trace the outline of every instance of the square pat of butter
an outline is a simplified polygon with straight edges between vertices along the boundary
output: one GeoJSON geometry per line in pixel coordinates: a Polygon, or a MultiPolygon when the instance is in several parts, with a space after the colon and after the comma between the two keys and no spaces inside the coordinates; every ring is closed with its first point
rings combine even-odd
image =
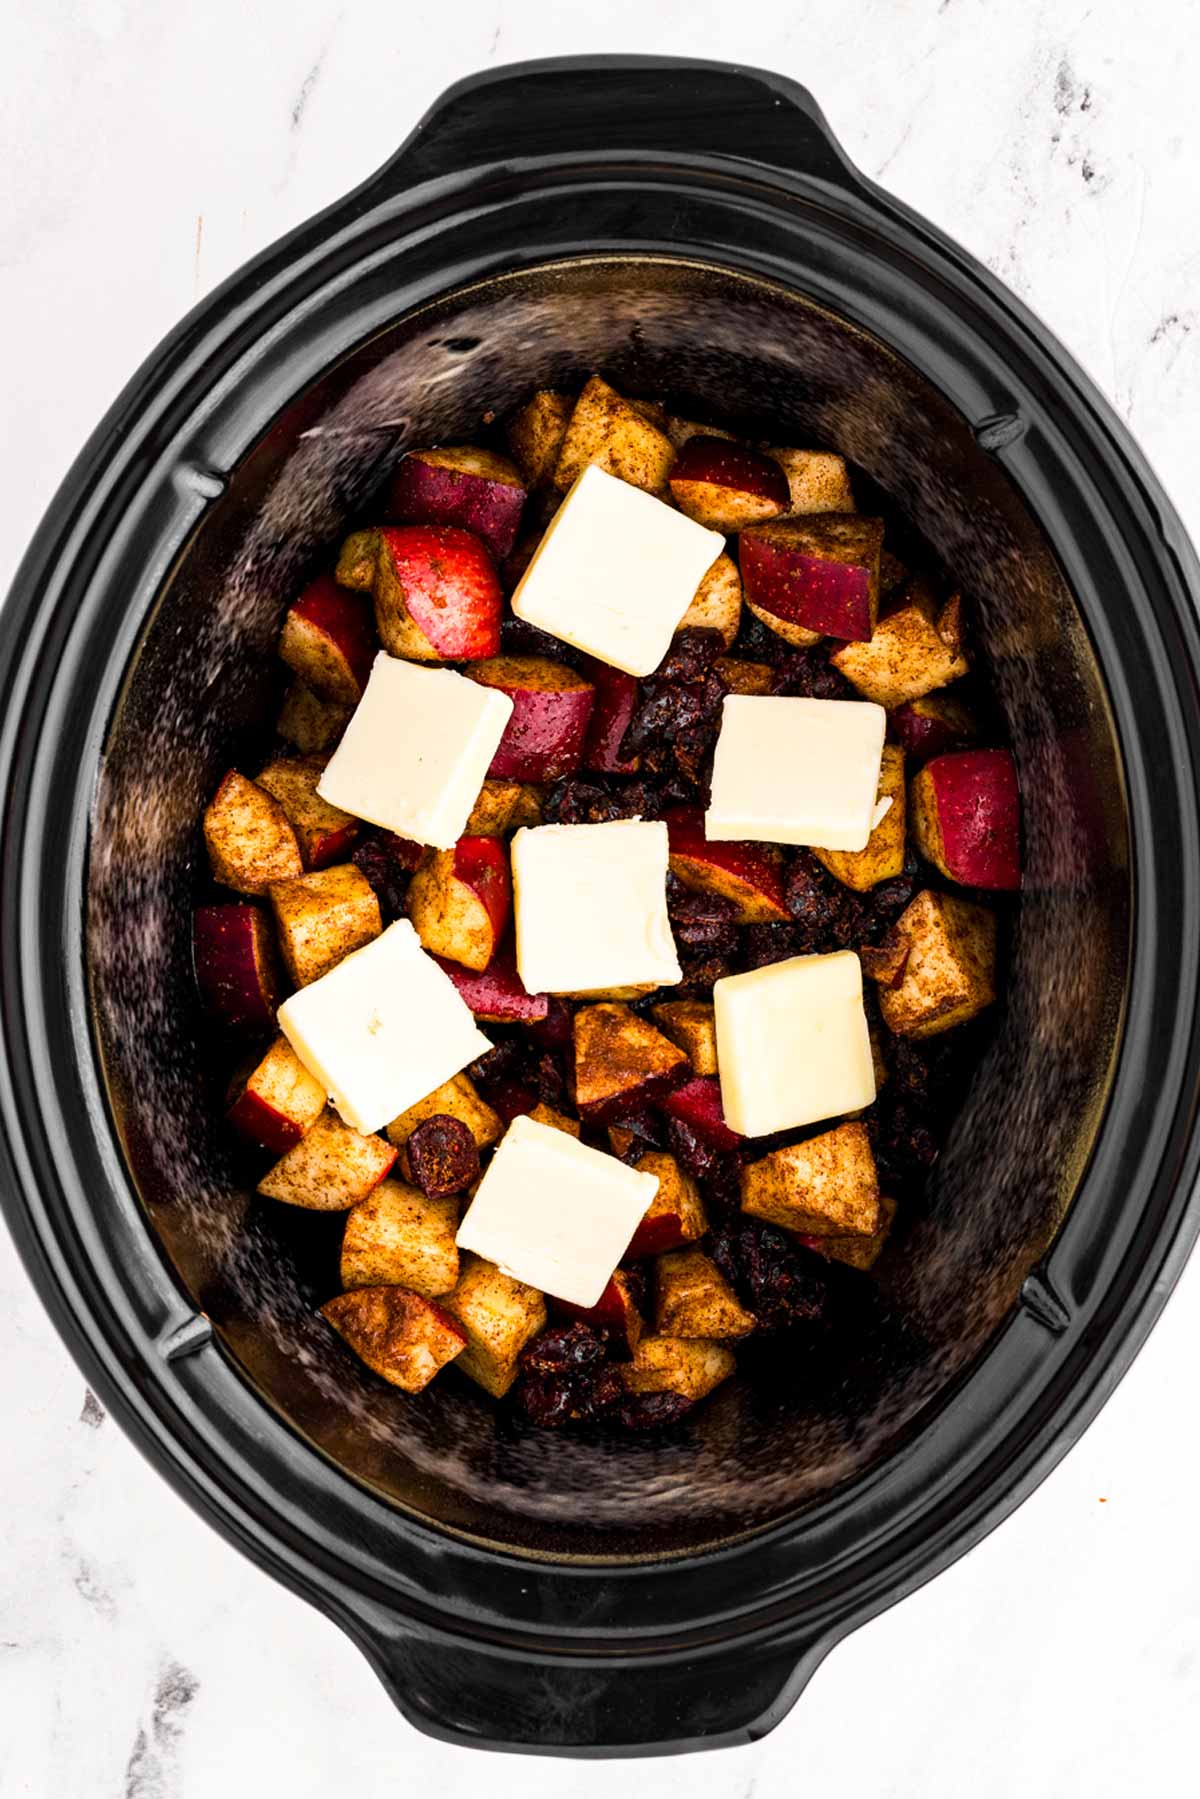
{"type": "Polygon", "coordinates": [[[886,722],[885,709],[870,702],[796,697],[730,695],[724,699],[704,831],[710,840],[759,840],[832,850],[859,851],[865,849],[873,827],[886,722]]]}

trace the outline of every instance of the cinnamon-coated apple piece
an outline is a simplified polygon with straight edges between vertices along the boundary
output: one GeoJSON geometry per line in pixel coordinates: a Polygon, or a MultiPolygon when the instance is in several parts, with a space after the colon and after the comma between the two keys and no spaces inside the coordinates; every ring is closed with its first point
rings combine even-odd
{"type": "Polygon", "coordinates": [[[636,1394],[674,1393],[694,1404],[706,1397],[735,1371],[736,1362],[732,1352],[724,1343],[698,1338],[678,1338],[655,1335],[640,1339],[630,1363],[621,1365],[620,1371],[629,1391],[636,1394]]]}
{"type": "Polygon", "coordinates": [[[547,994],[530,994],[522,982],[516,968],[514,949],[510,938],[499,950],[484,971],[474,971],[448,959],[436,958],[478,1021],[486,1023],[505,1023],[534,1024],[546,1018],[549,1008],[547,994]]]}
{"type": "Polygon", "coordinates": [[[689,1125],[714,1149],[724,1151],[736,1149],[743,1139],[726,1122],[722,1105],[719,1078],[697,1076],[684,1082],[656,1102],[663,1111],[689,1125]]]}
{"type": "MultiPolygon", "coordinates": [[[[503,597],[498,574],[485,546],[477,536],[459,526],[413,525],[382,528],[372,533],[374,556],[372,587],[377,631],[383,647],[394,657],[422,662],[464,661],[494,656],[499,648],[503,597]]],[[[357,551],[352,566],[348,546],[339,564],[339,580],[358,573],[366,548],[357,551]]]]}
{"type": "Polygon", "coordinates": [[[771,693],[774,686],[776,671],[768,664],[745,660],[735,657],[719,657],[714,662],[713,669],[729,692],[737,694],[766,695],[771,693]]]}
{"type": "Polygon", "coordinates": [[[429,1198],[418,1187],[387,1177],[347,1213],[340,1257],[340,1276],[343,1289],[376,1286],[401,1286],[427,1298],[436,1298],[450,1291],[458,1280],[459,1256],[455,1241],[460,1209],[456,1197],[429,1198]]]}
{"type": "Polygon", "coordinates": [[[876,1166],[867,1129],[861,1122],[851,1121],[798,1143],[776,1149],[741,1170],[742,1211],[805,1236],[873,1236],[880,1226],[881,1213],[876,1166]]]}
{"type": "Polygon", "coordinates": [[[353,706],[362,696],[377,647],[370,609],[364,600],[325,574],[313,580],[287,610],[279,644],[280,657],[311,690],[330,702],[353,706]]]}
{"type": "Polygon", "coordinates": [[[415,1129],[433,1116],[451,1116],[463,1122],[471,1132],[478,1149],[483,1149],[498,1141],[503,1129],[502,1119],[482,1098],[467,1073],[459,1073],[410,1107],[387,1126],[388,1139],[402,1151],[401,1166],[407,1177],[402,1150],[415,1129]]]}
{"type": "Polygon", "coordinates": [[[668,437],[638,406],[623,397],[598,375],[590,378],[574,405],[553,473],[554,486],[565,493],[587,466],[595,464],[618,479],[656,494],[664,492],[676,453],[668,437]]]}
{"type": "Polygon", "coordinates": [[[594,699],[582,756],[582,765],[591,771],[614,774],[633,774],[640,765],[640,757],[624,757],[621,753],[623,739],[639,703],[639,682],[635,677],[590,657],[586,663],[586,674],[594,689],[594,699]]]}
{"type": "Polygon", "coordinates": [[[872,830],[866,846],[858,852],[815,849],[811,852],[835,878],[855,891],[866,892],[886,880],[894,879],[902,873],[905,858],[906,818],[906,797],[904,755],[898,745],[885,744],[882,753],[876,804],[886,804],[887,809],[872,830]]]}
{"type": "Polygon", "coordinates": [[[907,953],[900,978],[893,986],[879,986],[878,997],[883,1023],[896,1035],[920,1038],[943,1032],[974,1017],[995,1000],[996,920],[988,908],[953,895],[925,890],[917,895],[893,927],[896,937],[906,945],[907,953]]]}
{"type": "Polygon", "coordinates": [[[467,1342],[466,1332],[434,1301],[397,1286],[360,1287],[335,1297],[320,1308],[322,1314],[355,1353],[377,1376],[408,1393],[419,1393],[427,1387],[441,1368],[461,1354],[467,1342]]]}
{"type": "Polygon", "coordinates": [[[640,1105],[663,1094],[688,1076],[687,1058],[673,1042],[622,1002],[602,1002],[579,1007],[574,1019],[576,1106],[582,1118],[601,1121],[620,1116],[621,1110],[640,1105]]]}
{"type": "Polygon", "coordinates": [[[544,1102],[540,1102],[529,1109],[528,1116],[535,1121],[579,1139],[581,1135],[581,1125],[579,1120],[572,1118],[544,1102]]]}
{"type": "Polygon", "coordinates": [[[927,762],[911,783],[910,800],[914,838],[919,851],[948,879],[977,888],[1012,892],[1020,887],[1020,801],[1014,758],[1008,749],[980,749],[940,755],[927,762]]]}
{"type": "Polygon", "coordinates": [[[280,1034],[240,1086],[227,1111],[227,1120],[242,1134],[278,1156],[293,1147],[316,1122],[325,1108],[327,1096],[321,1084],[310,1074],[285,1037],[280,1034]]]}
{"type": "Polygon", "coordinates": [[[304,872],[298,841],[282,807],[271,793],[232,769],[224,777],[204,813],[203,830],[211,871],[216,882],[253,897],[265,893],[272,883],[304,872]]]}
{"type": "Polygon", "coordinates": [[[660,1336],[693,1339],[733,1340],[746,1336],[755,1328],[756,1318],[740,1304],[732,1287],[711,1259],[698,1248],[685,1248],[660,1255],[656,1264],[655,1331],[660,1336]]]}
{"type": "Polygon", "coordinates": [[[791,516],[830,513],[852,513],[856,510],[845,459],[833,453],[795,448],[771,447],[765,452],[782,470],[789,486],[787,511],[791,516]]]}
{"type": "Polygon", "coordinates": [[[780,618],[763,607],[746,599],[746,608],[756,619],[793,648],[810,648],[821,642],[824,634],[810,629],[800,624],[780,618]]]}
{"type": "Polygon", "coordinates": [[[906,703],[889,714],[889,726],[912,766],[921,763],[934,756],[968,747],[978,735],[978,728],[972,712],[953,690],[936,690],[906,703]]]}
{"type": "Polygon", "coordinates": [[[305,755],[319,755],[335,747],[352,715],[353,707],[323,699],[298,678],[289,685],[275,726],[280,737],[305,755]]]}
{"type": "Polygon", "coordinates": [[[374,589],[378,548],[378,532],[375,527],[353,532],[343,541],[335,569],[335,579],[338,585],[352,590],[370,593],[374,589]]]}
{"type": "Polygon", "coordinates": [[[729,533],[779,516],[789,509],[788,478],[778,462],[766,454],[715,435],[697,435],[687,440],[679,450],[669,478],[670,491],[679,509],[705,527],[729,533]]]}
{"type": "Polygon", "coordinates": [[[632,1355],[644,1331],[644,1321],[634,1299],[626,1273],[619,1269],[614,1272],[596,1305],[589,1308],[578,1307],[563,1301],[553,1300],[553,1309],[561,1315],[606,1333],[624,1358],[632,1355]]]}
{"type": "Polygon", "coordinates": [[[425,950],[481,973],[493,959],[511,913],[511,883],[507,851],[498,839],[491,837],[463,837],[452,850],[438,851],[412,876],[405,908],[425,950]]]}
{"type": "Polygon", "coordinates": [[[956,595],[941,606],[928,582],[916,576],[890,598],[868,643],[843,643],[830,657],[831,662],[864,698],[892,710],[948,684],[966,673],[968,665],[962,638],[960,603],[956,595]]]}
{"type": "Polygon", "coordinates": [[[709,841],[705,836],[703,814],[698,810],[679,808],[667,812],[670,871],[691,891],[715,894],[737,906],[735,922],[742,924],[784,922],[789,918],[780,855],[773,847],[757,843],[709,841]]]}
{"type": "Polygon", "coordinates": [[[467,1347],[459,1361],[460,1370],[494,1397],[503,1397],[516,1380],[520,1351],[547,1326],[545,1297],[539,1290],[510,1276],[482,1257],[468,1253],[462,1255],[459,1281],[442,1303],[467,1334],[467,1347]]]}
{"type": "Polygon", "coordinates": [[[283,1155],[257,1185],[260,1194],[307,1210],[344,1211],[365,1197],[390,1172],[398,1151],[377,1135],[364,1135],[347,1126],[330,1107],[325,1110],[296,1145],[283,1155]]]}
{"type": "Polygon", "coordinates": [[[411,451],[403,458],[388,487],[384,510],[389,522],[461,526],[480,538],[498,564],[508,556],[515,542],[526,497],[522,476],[512,461],[493,451],[467,446],[452,446],[411,451]]]}
{"type": "Polygon", "coordinates": [[[549,390],[538,390],[511,418],[506,429],[508,447],[528,487],[533,487],[549,480],[557,463],[575,403],[573,396],[549,390]]]}
{"type": "Polygon", "coordinates": [[[742,580],[736,564],[729,555],[722,553],[715,560],[702,579],[691,602],[678,627],[680,631],[694,629],[717,631],[721,635],[723,649],[727,650],[734,644],[740,624],[743,600],[742,580]]]}
{"type": "Polygon", "coordinates": [[[877,944],[860,946],[858,953],[863,973],[879,985],[892,987],[898,985],[903,975],[909,952],[908,941],[893,926],[877,944]]]}
{"type": "Polygon", "coordinates": [[[668,1152],[650,1149],[644,1152],[634,1164],[639,1172],[653,1174],[658,1180],[659,1186],[627,1249],[625,1259],[630,1260],[675,1249],[702,1238],[709,1226],[698,1183],[682,1169],[677,1159],[668,1152]]]}
{"type": "Polygon", "coordinates": [[[193,915],[193,955],[197,984],[207,1011],[219,1025],[244,1034],[262,1034],[273,1028],[279,991],[274,932],[262,907],[245,901],[199,906],[193,915]]]}
{"type": "Polygon", "coordinates": [[[694,999],[683,999],[662,1002],[651,1008],[653,1018],[663,1032],[685,1052],[695,1075],[709,1076],[717,1074],[717,1060],[714,1007],[711,1003],[694,999]]]}
{"type": "Polygon", "coordinates": [[[844,513],[828,513],[774,521],[742,531],[739,538],[740,565],[746,600],[752,606],[785,623],[844,640],[870,640],[875,627],[879,590],[879,565],[883,534],[882,520],[844,513]]]}
{"type": "Polygon", "coordinates": [[[464,835],[468,837],[503,837],[523,825],[536,825],[542,823],[543,791],[537,784],[490,777],[485,780],[470,815],[464,835]]]}
{"type": "Polygon", "coordinates": [[[347,858],[359,833],[359,821],[321,797],[316,788],[325,767],[322,758],[278,758],[267,765],[256,778],[258,784],[278,801],[295,833],[306,869],[315,871],[347,858]]]}
{"type": "Polygon", "coordinates": [[[285,967],[298,988],[318,979],[355,950],[379,935],[383,926],[377,897],[364,875],[351,864],[345,864],[272,884],[269,891],[285,967]]]}
{"type": "Polygon", "coordinates": [[[890,1234],[897,1208],[895,1201],[885,1196],[880,1196],[880,1224],[875,1233],[869,1236],[823,1237],[801,1236],[800,1241],[807,1248],[863,1272],[869,1271],[877,1261],[890,1234]]]}
{"type": "Polygon", "coordinates": [[[514,706],[489,769],[489,776],[521,782],[548,782],[577,771],[582,757],[594,700],[593,684],[568,666],[539,655],[501,655],[479,661],[466,671],[474,681],[507,694],[514,706]]]}

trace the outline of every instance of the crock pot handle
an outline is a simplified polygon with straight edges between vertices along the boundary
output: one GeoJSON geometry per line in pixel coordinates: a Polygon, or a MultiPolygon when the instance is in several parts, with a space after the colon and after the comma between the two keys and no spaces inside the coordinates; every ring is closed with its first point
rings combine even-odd
{"type": "Polygon", "coordinates": [[[374,180],[386,194],[486,164],[492,169],[531,159],[563,159],[624,151],[660,152],[671,157],[723,156],[861,190],[864,181],[844,153],[808,90],[775,73],[723,63],[653,57],[598,56],[551,59],[515,64],[467,78],[451,87],[436,101],[405,144],[374,180]]]}
{"type": "Polygon", "coordinates": [[[829,1643],[811,1649],[773,1644],[760,1650],[743,1646],[607,1666],[590,1656],[533,1659],[518,1649],[461,1646],[395,1631],[388,1626],[350,1629],[402,1713],[421,1731],[461,1746],[504,1750],[629,1756],[746,1744],[768,1733],[790,1709],[824,1657],[829,1643]]]}

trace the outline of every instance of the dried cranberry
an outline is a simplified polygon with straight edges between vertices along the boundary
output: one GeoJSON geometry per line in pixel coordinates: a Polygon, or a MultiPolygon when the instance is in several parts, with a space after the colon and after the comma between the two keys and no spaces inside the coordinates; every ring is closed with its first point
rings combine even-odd
{"type": "Polygon", "coordinates": [[[723,896],[702,892],[691,892],[675,881],[668,886],[668,913],[677,944],[682,951],[712,955],[732,955],[738,947],[738,931],[733,921],[736,917],[736,905],[723,896]]]}
{"type": "Polygon", "coordinates": [[[564,1377],[530,1376],[519,1381],[516,1390],[517,1399],[533,1423],[542,1428],[557,1428],[569,1422],[574,1414],[575,1384],[564,1377]]]}
{"type": "Polygon", "coordinates": [[[631,1106],[628,1112],[615,1116],[610,1122],[618,1129],[626,1130],[632,1134],[635,1141],[629,1152],[621,1159],[632,1160],[644,1153],[647,1148],[662,1148],[665,1141],[665,1131],[664,1122],[660,1115],[648,1107],[631,1106]]]}
{"type": "Polygon", "coordinates": [[[546,632],[529,622],[514,616],[507,616],[502,619],[500,630],[501,653],[505,655],[537,655],[570,666],[579,667],[583,659],[578,651],[564,641],[546,632]]]}
{"type": "Polygon", "coordinates": [[[485,1083],[496,1082],[514,1077],[521,1066],[525,1048],[518,1038],[507,1038],[500,1041],[469,1065],[468,1072],[472,1080],[485,1083]]]}
{"type": "Polygon", "coordinates": [[[865,938],[864,909],[860,896],[836,881],[808,851],[802,850],[796,854],[787,876],[786,901],[796,927],[796,953],[817,952],[851,947],[865,938]]]}
{"type": "Polygon", "coordinates": [[[781,664],[790,654],[790,646],[746,607],[744,607],[733,653],[744,659],[767,664],[781,664]]]}
{"type": "Polygon", "coordinates": [[[765,966],[797,954],[797,935],[794,927],[783,923],[750,924],[741,933],[742,960],[747,970],[765,966]]]}
{"type": "Polygon", "coordinates": [[[776,694],[823,699],[843,699],[856,697],[853,688],[830,663],[823,649],[815,647],[802,649],[791,649],[778,664],[770,692],[776,694]]]}
{"type": "Polygon", "coordinates": [[[669,1116],[666,1122],[667,1147],[685,1171],[697,1179],[704,1179],[713,1171],[716,1161],[716,1153],[687,1121],[669,1116]]]}
{"type": "Polygon", "coordinates": [[[525,1348],[520,1357],[521,1376],[516,1390],[518,1400],[532,1421],[543,1428],[556,1428],[570,1421],[590,1421],[605,1415],[619,1402],[624,1390],[619,1374],[607,1361],[608,1346],[601,1334],[578,1322],[548,1329],[525,1348]]]}
{"type": "Polygon", "coordinates": [[[692,1410],[693,1402],[682,1394],[666,1391],[657,1392],[626,1393],[620,1402],[617,1412],[617,1420],[622,1428],[630,1431],[660,1428],[675,1424],[692,1410]]]}
{"type": "Polygon", "coordinates": [[[546,1329],[521,1351],[520,1364],[522,1371],[543,1374],[573,1372],[590,1368],[604,1359],[604,1345],[595,1331],[581,1321],[546,1329]]]}
{"type": "Polygon", "coordinates": [[[543,814],[546,822],[567,824],[612,822],[621,819],[658,817],[661,806],[654,791],[648,784],[636,780],[624,782],[569,777],[559,781],[551,788],[544,805],[543,814]]]}
{"type": "Polygon", "coordinates": [[[756,1315],[761,1331],[770,1332],[819,1323],[824,1318],[828,1296],[828,1277],[823,1259],[801,1248],[777,1228],[743,1218],[713,1232],[710,1251],[713,1260],[756,1315]]]}
{"type": "Polygon", "coordinates": [[[682,979],[680,983],[671,989],[671,998],[704,998],[709,996],[716,981],[735,972],[733,962],[728,954],[681,956],[682,979]]]}
{"type": "Polygon", "coordinates": [[[742,1159],[737,1152],[714,1153],[712,1165],[703,1181],[703,1189],[705,1204],[710,1220],[715,1224],[723,1223],[737,1216],[740,1212],[742,1159]]]}
{"type": "Polygon", "coordinates": [[[534,1087],[542,1102],[557,1109],[561,1108],[567,1096],[568,1088],[567,1076],[561,1061],[551,1052],[547,1051],[537,1058],[530,1071],[534,1087]]]}
{"type": "Polygon", "coordinates": [[[446,1114],[436,1114],[421,1122],[408,1138],[406,1152],[413,1179],[428,1197],[441,1197],[463,1191],[478,1177],[480,1166],[479,1150],[471,1130],[462,1120],[446,1114]]]}
{"type": "Polygon", "coordinates": [[[406,896],[415,864],[410,854],[414,848],[423,856],[424,851],[406,840],[385,832],[365,837],[356,844],[351,855],[352,862],[369,883],[377,898],[385,922],[391,922],[403,915],[406,896]]]}
{"type": "Polygon", "coordinates": [[[687,627],[677,631],[666,657],[655,672],[656,679],[667,682],[684,683],[701,682],[723,649],[723,638],[719,631],[702,628],[687,627]]]}
{"type": "Polygon", "coordinates": [[[531,1037],[548,1049],[559,1049],[571,1043],[573,1034],[573,1015],[571,1006],[560,997],[550,996],[548,1003],[548,1008],[545,1018],[534,1022],[528,1028],[531,1037]]]}

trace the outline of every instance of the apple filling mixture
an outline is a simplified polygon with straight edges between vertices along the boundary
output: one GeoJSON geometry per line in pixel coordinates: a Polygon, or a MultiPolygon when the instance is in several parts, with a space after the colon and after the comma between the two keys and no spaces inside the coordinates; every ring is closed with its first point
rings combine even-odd
{"type": "Polygon", "coordinates": [[[215,896],[194,914],[196,976],[213,1021],[251,1053],[230,1095],[229,1123],[264,1154],[258,1193],[284,1205],[345,1214],[323,1318],[378,1377],[414,1394],[448,1368],[522,1407],[537,1425],[667,1426],[715,1390],[762,1339],[787,1338],[789,1360],[814,1352],[844,1283],[867,1283],[889,1237],[902,1246],[976,1049],[967,1025],[995,1001],[997,898],[1020,885],[1020,806],[1011,751],[988,741],[986,695],[970,672],[960,598],[933,566],[914,566],[903,529],[856,508],[867,487],[828,451],[756,445],[626,397],[595,376],[577,396],[539,391],[508,421],[504,447],[411,450],[377,497],[372,519],[289,606],[278,649],[292,676],[266,766],[227,772],[203,816],[215,896]]]}

